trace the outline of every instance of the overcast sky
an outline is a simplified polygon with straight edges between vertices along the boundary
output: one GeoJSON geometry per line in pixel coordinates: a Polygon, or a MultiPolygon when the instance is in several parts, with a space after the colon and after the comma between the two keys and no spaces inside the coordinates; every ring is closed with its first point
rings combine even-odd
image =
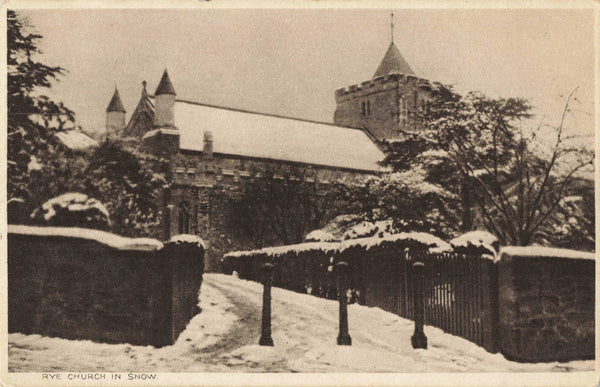
{"type": "MultiPolygon", "coordinates": [[[[164,69],[168,68],[178,98],[232,107],[328,122],[332,121],[335,108],[334,90],[367,80],[372,77],[390,42],[390,8],[365,10],[351,9],[287,10],[19,10],[44,37],[41,45],[44,62],[65,67],[69,72],[51,91],[76,112],[78,123],[87,131],[104,130],[105,110],[117,85],[129,118],[139,99],[142,81],[148,80],[148,92],[153,93],[164,69]]],[[[395,9],[395,42],[404,57],[420,77],[455,85],[460,90],[479,90],[491,96],[527,97],[548,122],[556,122],[560,116],[567,94],[578,86],[576,109],[567,121],[572,132],[593,135],[594,91],[594,19],[592,10],[451,10],[395,9]]]]}

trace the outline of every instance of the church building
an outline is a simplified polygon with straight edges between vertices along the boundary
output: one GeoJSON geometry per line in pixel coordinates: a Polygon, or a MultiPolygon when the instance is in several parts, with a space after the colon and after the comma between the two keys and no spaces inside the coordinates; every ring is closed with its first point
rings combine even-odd
{"type": "Polygon", "coordinates": [[[238,188],[245,180],[258,179],[266,175],[285,181],[306,181],[325,187],[332,181],[352,184],[382,171],[381,163],[385,157],[375,141],[390,138],[398,138],[402,132],[418,128],[417,117],[409,112],[426,108],[428,82],[416,76],[392,42],[373,79],[335,92],[337,107],[333,124],[210,105],[178,98],[173,84],[166,69],[153,95],[148,93],[146,81],[142,86],[141,97],[126,125],[126,112],[116,89],[107,109],[107,135],[139,138],[147,151],[168,158],[170,167],[170,183],[164,194],[163,239],[182,233],[199,235],[209,243],[208,269],[216,269],[215,263],[228,251],[255,247],[239,245],[228,231],[223,219],[222,190],[238,188]]]}

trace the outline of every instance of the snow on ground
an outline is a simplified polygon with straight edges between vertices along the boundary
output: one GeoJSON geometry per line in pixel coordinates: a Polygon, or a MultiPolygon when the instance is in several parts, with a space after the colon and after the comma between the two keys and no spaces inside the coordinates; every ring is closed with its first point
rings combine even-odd
{"type": "Polygon", "coordinates": [[[174,345],[160,349],[122,344],[103,344],[19,334],[9,334],[9,371],[98,371],[211,372],[509,372],[593,371],[594,361],[575,361],[567,363],[547,363],[525,364],[508,361],[501,354],[491,354],[469,341],[447,334],[436,328],[425,326],[425,333],[428,337],[429,349],[414,350],[409,342],[414,328],[413,322],[379,309],[356,305],[349,305],[349,323],[352,347],[336,346],[338,327],[338,303],[334,302],[273,287],[272,324],[274,347],[261,347],[257,345],[260,335],[262,288],[260,284],[220,274],[205,274],[201,295],[202,313],[194,318],[174,345]]]}

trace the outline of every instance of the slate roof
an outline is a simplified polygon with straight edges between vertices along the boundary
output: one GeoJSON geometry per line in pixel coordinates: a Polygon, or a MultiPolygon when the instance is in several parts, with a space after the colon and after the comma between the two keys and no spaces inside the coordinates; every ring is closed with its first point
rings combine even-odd
{"type": "Polygon", "coordinates": [[[157,88],[154,94],[155,95],[162,95],[167,94],[176,95],[174,88],[171,82],[166,69],[165,70],[157,88]]]}
{"type": "Polygon", "coordinates": [[[144,80],[143,84],[143,88],[141,98],[136,108],[132,114],[129,121],[123,131],[122,136],[142,135],[141,134],[133,132],[135,128],[135,124],[141,120],[143,115],[147,115],[151,121],[153,119],[155,110],[153,101],[146,91],[146,83],[144,80]]]}
{"type": "Polygon", "coordinates": [[[416,75],[407,62],[402,56],[399,51],[392,41],[385,55],[373,77],[374,78],[394,73],[399,73],[409,75],[416,75]]]}
{"type": "Polygon", "coordinates": [[[218,153],[312,164],[368,171],[377,171],[381,169],[378,163],[384,159],[384,155],[366,133],[360,130],[323,123],[232,109],[186,101],[177,100],[175,104],[175,125],[180,131],[180,149],[203,151],[203,131],[211,131],[213,136],[213,152],[218,153]]]}
{"type": "Polygon", "coordinates": [[[121,101],[119,93],[117,89],[115,87],[115,91],[111,100],[106,110],[108,112],[119,112],[126,113],[126,111],[121,101]]]}

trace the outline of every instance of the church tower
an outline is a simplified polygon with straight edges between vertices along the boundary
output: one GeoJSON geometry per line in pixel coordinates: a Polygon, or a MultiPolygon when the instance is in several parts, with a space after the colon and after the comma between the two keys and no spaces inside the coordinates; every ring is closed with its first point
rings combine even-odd
{"type": "Polygon", "coordinates": [[[431,88],[428,81],[417,76],[408,63],[403,57],[393,41],[393,13],[392,15],[392,37],[391,42],[381,62],[372,78],[359,84],[335,90],[336,108],[334,120],[337,125],[361,128],[377,140],[402,138],[403,133],[421,129],[420,118],[427,108],[431,88]]]}
{"type": "Polygon", "coordinates": [[[112,138],[120,136],[125,126],[126,111],[121,101],[119,93],[116,87],[112,98],[106,110],[106,138],[112,138]]]}

